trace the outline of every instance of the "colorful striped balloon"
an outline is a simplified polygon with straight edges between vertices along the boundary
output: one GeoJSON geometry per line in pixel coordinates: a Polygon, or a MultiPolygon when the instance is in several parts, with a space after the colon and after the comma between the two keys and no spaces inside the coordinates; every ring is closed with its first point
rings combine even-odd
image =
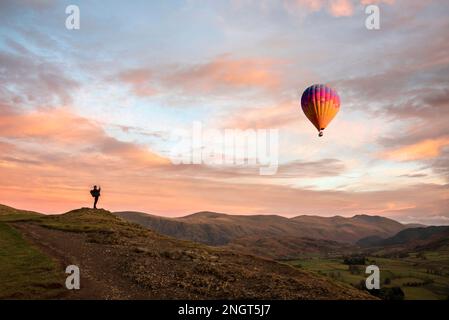
{"type": "Polygon", "coordinates": [[[323,134],[323,131],[337,114],[340,108],[340,98],[335,90],[323,84],[316,85],[313,85],[307,88],[302,95],[301,102],[302,109],[306,116],[318,130],[320,138],[323,134]]]}

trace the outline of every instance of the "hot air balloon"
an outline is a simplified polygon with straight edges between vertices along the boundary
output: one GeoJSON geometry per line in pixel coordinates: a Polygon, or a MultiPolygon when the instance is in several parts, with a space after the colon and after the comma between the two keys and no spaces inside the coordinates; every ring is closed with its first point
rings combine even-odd
{"type": "Polygon", "coordinates": [[[306,116],[319,131],[319,137],[323,136],[323,131],[337,114],[340,108],[340,99],[336,91],[328,86],[321,84],[316,84],[307,88],[302,95],[301,102],[302,109],[306,116]]]}

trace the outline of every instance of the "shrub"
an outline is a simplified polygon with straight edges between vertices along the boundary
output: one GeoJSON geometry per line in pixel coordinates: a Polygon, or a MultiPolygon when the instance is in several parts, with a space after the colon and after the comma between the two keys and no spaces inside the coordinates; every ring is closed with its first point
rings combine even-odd
{"type": "Polygon", "coordinates": [[[345,257],[343,261],[344,264],[351,265],[365,265],[366,258],[363,256],[353,256],[349,257],[345,257]]]}

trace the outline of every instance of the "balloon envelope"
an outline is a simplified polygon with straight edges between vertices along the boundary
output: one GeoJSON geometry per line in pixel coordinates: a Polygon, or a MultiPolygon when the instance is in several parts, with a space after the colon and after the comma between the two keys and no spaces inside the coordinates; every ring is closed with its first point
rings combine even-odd
{"type": "Polygon", "coordinates": [[[340,108],[340,98],[335,90],[323,84],[316,84],[318,85],[313,85],[306,89],[302,95],[301,102],[302,109],[306,116],[320,132],[320,137],[322,134],[322,130],[324,130],[336,115],[340,108]]]}

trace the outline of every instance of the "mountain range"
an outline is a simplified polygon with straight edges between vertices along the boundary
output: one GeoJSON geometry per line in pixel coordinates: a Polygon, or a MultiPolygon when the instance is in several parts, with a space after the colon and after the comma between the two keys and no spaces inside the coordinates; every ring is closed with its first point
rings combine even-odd
{"type": "Polygon", "coordinates": [[[115,214],[120,217],[162,234],[179,239],[193,241],[214,246],[222,246],[226,248],[265,257],[280,259],[289,259],[305,253],[323,252],[328,253],[347,250],[351,246],[355,245],[358,240],[371,237],[387,238],[415,225],[406,225],[385,217],[364,215],[358,215],[348,218],[339,216],[325,217],[305,215],[289,218],[276,215],[234,215],[212,212],[200,212],[177,218],[169,218],[152,215],[140,212],[116,212],[115,214]]]}
{"type": "Polygon", "coordinates": [[[348,218],[338,216],[326,217],[303,215],[291,218],[274,215],[233,215],[211,212],[201,212],[178,218],[167,218],[139,212],[115,212],[116,215],[163,234],[180,239],[184,239],[211,245],[225,245],[239,238],[248,237],[270,237],[285,236],[305,238],[321,239],[349,243],[354,243],[360,239],[374,235],[384,238],[391,236],[402,230],[411,227],[388,218],[378,216],[358,215],[348,218]]]}

